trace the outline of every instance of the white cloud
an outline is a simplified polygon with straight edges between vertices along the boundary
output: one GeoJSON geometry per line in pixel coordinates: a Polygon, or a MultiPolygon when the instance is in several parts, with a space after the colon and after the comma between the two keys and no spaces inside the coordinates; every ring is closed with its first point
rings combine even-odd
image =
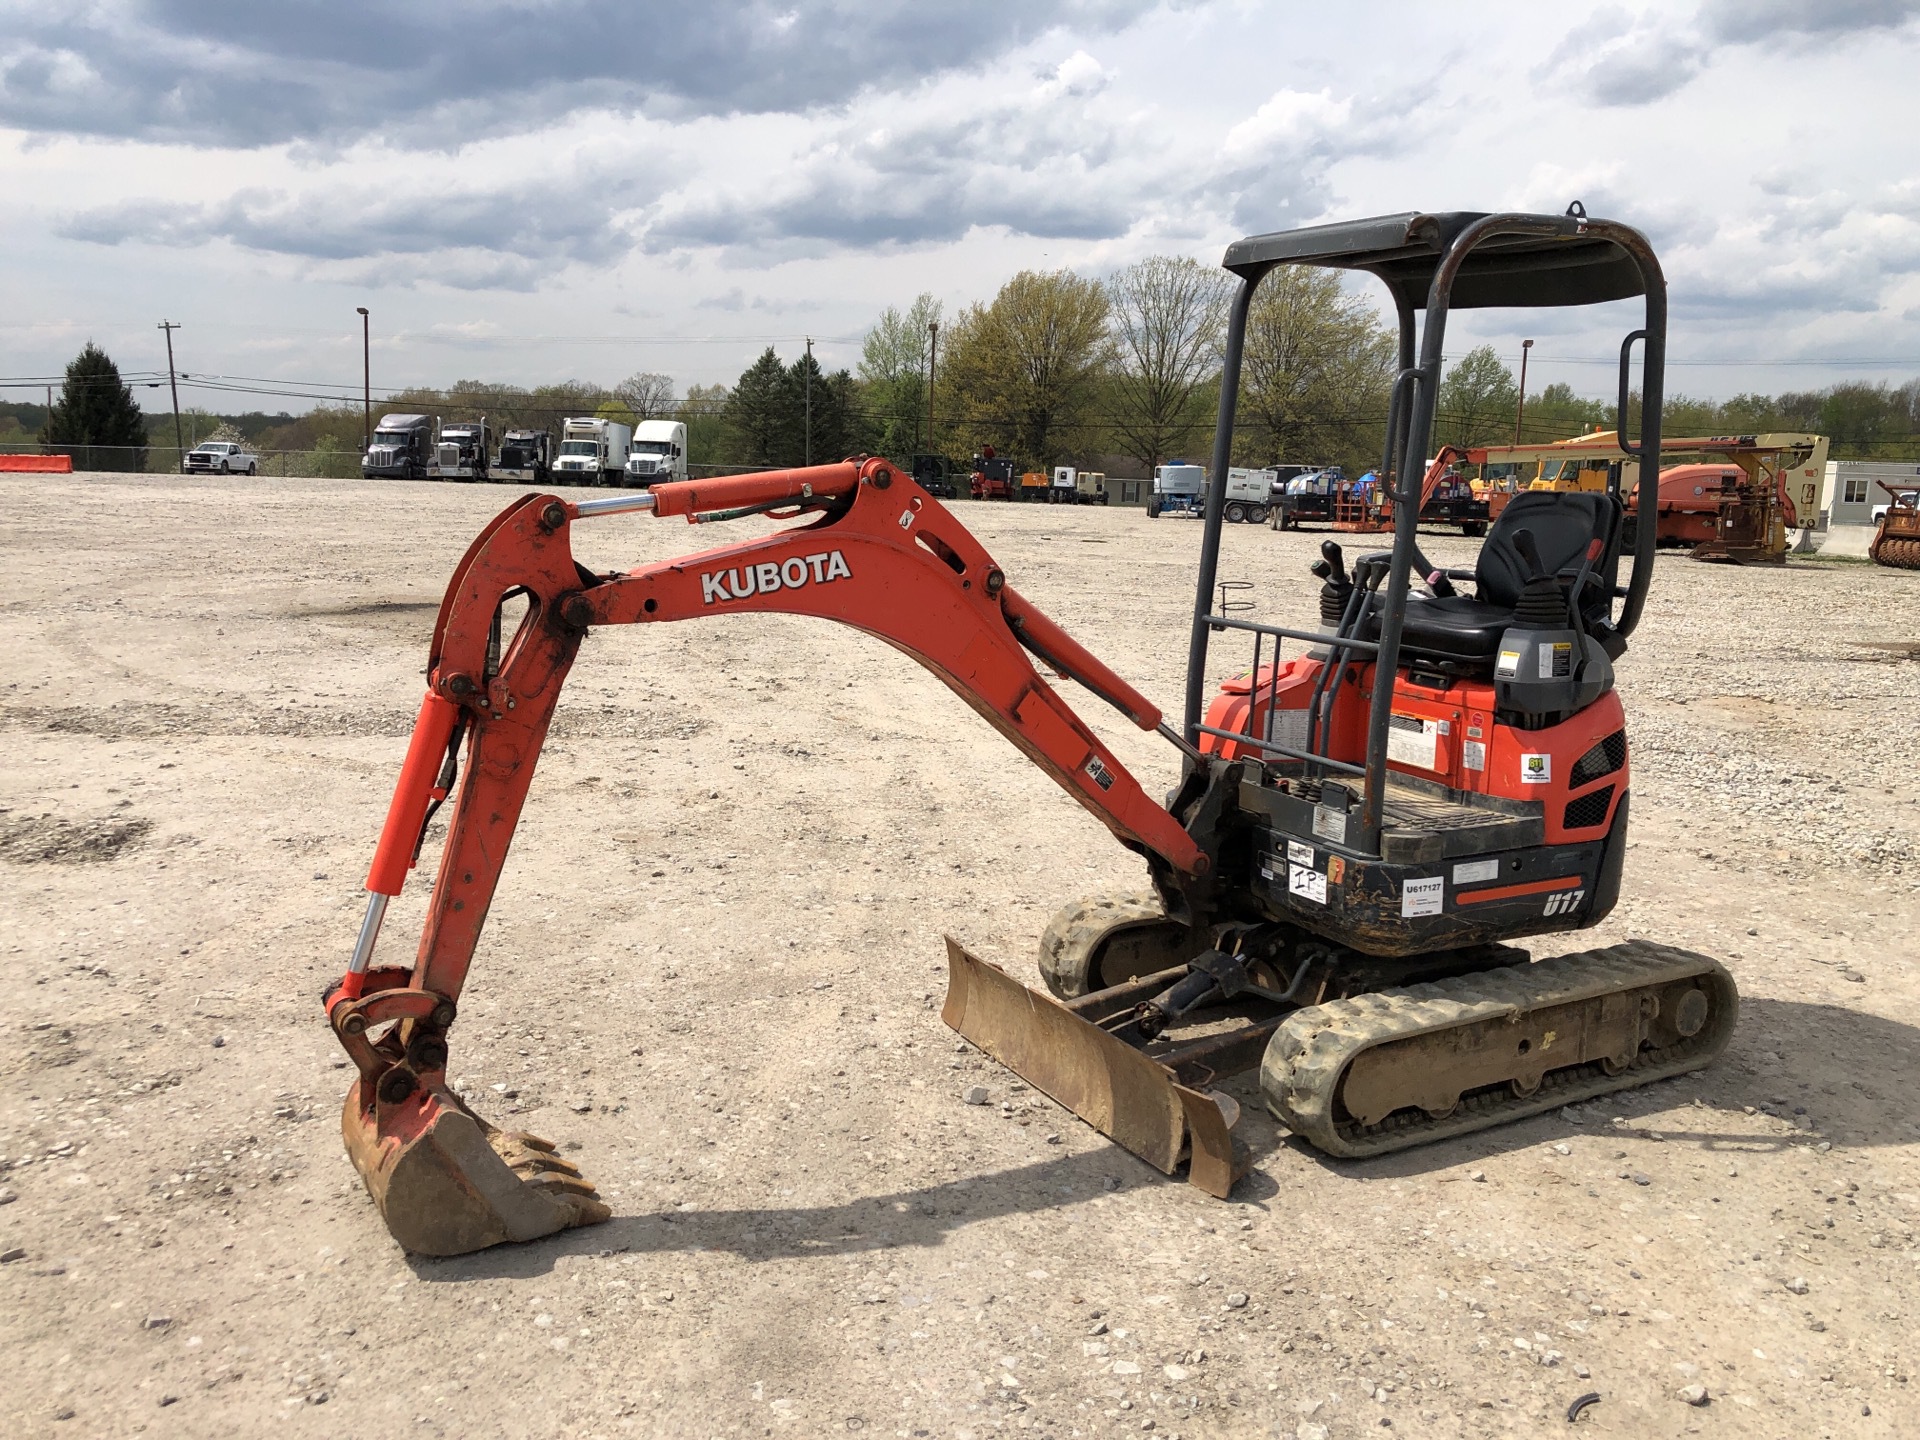
{"type": "MultiPolygon", "coordinates": [[[[1215,257],[1233,237],[1344,216],[1414,209],[1564,208],[1574,198],[1650,233],[1672,281],[1676,356],[1920,355],[1920,151],[1903,100],[1918,58],[1912,3],[1858,0],[1511,8],[1482,2],[1435,11],[1376,0],[1334,10],[1093,0],[935,8],[900,0],[740,3],[641,19],[596,0],[537,6],[491,0],[465,59],[433,7],[344,0],[324,26],[306,11],[212,0],[95,0],[63,10],[13,4],[0,31],[1,229],[13,258],[12,325],[73,319],[113,345],[149,346],[159,313],[193,319],[182,344],[289,352],[357,367],[356,304],[374,302],[399,379],[448,380],[477,356],[527,382],[590,370],[662,369],[686,379],[728,379],[775,334],[804,327],[842,360],[879,307],[930,289],[952,306],[987,296],[1017,267],[1075,265],[1097,275],[1155,249],[1215,257]]],[[[1532,317],[1560,353],[1612,354],[1611,317],[1532,317]]],[[[52,368],[70,356],[69,331],[7,329],[24,367],[52,368]]],[[[1478,313],[1455,322],[1463,341],[1503,323],[1478,313]]]]}

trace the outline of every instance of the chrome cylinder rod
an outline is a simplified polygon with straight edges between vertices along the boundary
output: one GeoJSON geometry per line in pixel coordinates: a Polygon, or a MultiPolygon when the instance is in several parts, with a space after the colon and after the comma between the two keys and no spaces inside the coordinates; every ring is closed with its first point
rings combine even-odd
{"type": "Polygon", "coordinates": [[[377,941],[389,900],[389,896],[373,892],[369,898],[369,904],[352,955],[348,969],[350,974],[364,974],[368,969],[377,941]]]}
{"type": "Polygon", "coordinates": [[[655,498],[650,492],[635,495],[619,496],[577,502],[570,507],[575,517],[584,519],[608,515],[652,510],[655,506],[655,498]]]}

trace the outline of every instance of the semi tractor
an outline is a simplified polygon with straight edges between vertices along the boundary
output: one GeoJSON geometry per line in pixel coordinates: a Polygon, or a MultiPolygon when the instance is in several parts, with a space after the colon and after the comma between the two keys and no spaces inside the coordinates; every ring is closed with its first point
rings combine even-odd
{"type": "Polygon", "coordinates": [[[631,450],[632,428],[624,424],[596,417],[567,418],[563,423],[561,444],[553,468],[556,476],[584,485],[614,485],[621,479],[631,450]]]}
{"type": "Polygon", "coordinates": [[[387,414],[380,419],[362,461],[362,478],[397,478],[417,480],[425,478],[431,461],[432,422],[428,416],[419,414],[387,414]]]}
{"type": "Polygon", "coordinates": [[[553,460],[550,432],[544,430],[515,429],[506,433],[491,473],[497,481],[529,481],[542,485],[547,484],[553,460]]]}
{"type": "Polygon", "coordinates": [[[625,474],[628,481],[641,487],[687,479],[687,426],[681,421],[645,420],[635,429],[629,454],[625,464],[625,474]]]}
{"type": "Polygon", "coordinates": [[[491,429],[483,420],[476,423],[463,422],[441,427],[429,473],[433,478],[462,481],[484,481],[488,479],[491,429]]]}

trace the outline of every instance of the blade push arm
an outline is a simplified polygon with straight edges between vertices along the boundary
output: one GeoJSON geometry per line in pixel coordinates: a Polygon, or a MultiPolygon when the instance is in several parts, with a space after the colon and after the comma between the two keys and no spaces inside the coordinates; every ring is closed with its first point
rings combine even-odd
{"type": "Polygon", "coordinates": [[[374,901],[347,979],[328,1004],[335,1028],[370,1083],[393,1066],[364,1039],[368,1028],[390,1018],[408,1021],[409,1053],[417,1070],[444,1065],[444,1044],[428,1043],[417,1057],[410,1049],[423,1036],[442,1035],[460,994],[563,681],[589,628],[654,623],[745,611],[812,615],[870,632],[921,662],[1129,845],[1172,873],[1197,876],[1210,861],[1179,821],[1148,794],[1033,666],[1029,650],[1084,684],[1144,730],[1159,727],[1160,712],[1008,585],[989,554],[943,505],[882,459],[657,486],[648,496],[570,504],[551,496],[530,495],[499,515],[474,542],[451,579],[440,612],[429,660],[429,687],[368,885],[374,901]],[[803,521],[749,540],[621,573],[594,575],[571,558],[570,530],[577,517],[642,508],[695,522],[742,510],[803,521]],[[435,787],[453,768],[442,759],[466,748],[431,906],[412,971],[368,971],[385,897],[398,892],[435,787]],[[504,596],[525,594],[529,610],[502,654],[496,621],[504,596]]]}

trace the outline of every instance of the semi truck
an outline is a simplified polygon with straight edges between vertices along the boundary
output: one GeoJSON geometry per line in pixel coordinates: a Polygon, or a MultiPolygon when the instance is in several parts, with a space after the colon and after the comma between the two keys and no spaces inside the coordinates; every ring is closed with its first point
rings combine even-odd
{"type": "Polygon", "coordinates": [[[465,422],[441,426],[433,460],[429,467],[429,476],[445,480],[485,482],[488,478],[491,430],[484,420],[476,423],[465,422]]]}
{"type": "Polygon", "coordinates": [[[432,422],[428,416],[417,414],[388,414],[380,419],[362,461],[363,478],[398,478],[416,480],[425,479],[431,460],[432,422]]]}
{"type": "Polygon", "coordinates": [[[631,447],[632,428],[624,424],[596,417],[578,417],[564,420],[558,455],[552,467],[555,475],[582,485],[615,485],[622,478],[631,447]]]}
{"type": "Polygon", "coordinates": [[[516,429],[507,432],[491,472],[493,479],[505,481],[529,481],[538,485],[547,485],[553,459],[550,433],[545,430],[516,429]]]}
{"type": "Polygon", "coordinates": [[[629,454],[625,464],[625,476],[629,482],[645,488],[655,484],[687,479],[687,427],[682,421],[645,420],[634,431],[629,454]]]}

